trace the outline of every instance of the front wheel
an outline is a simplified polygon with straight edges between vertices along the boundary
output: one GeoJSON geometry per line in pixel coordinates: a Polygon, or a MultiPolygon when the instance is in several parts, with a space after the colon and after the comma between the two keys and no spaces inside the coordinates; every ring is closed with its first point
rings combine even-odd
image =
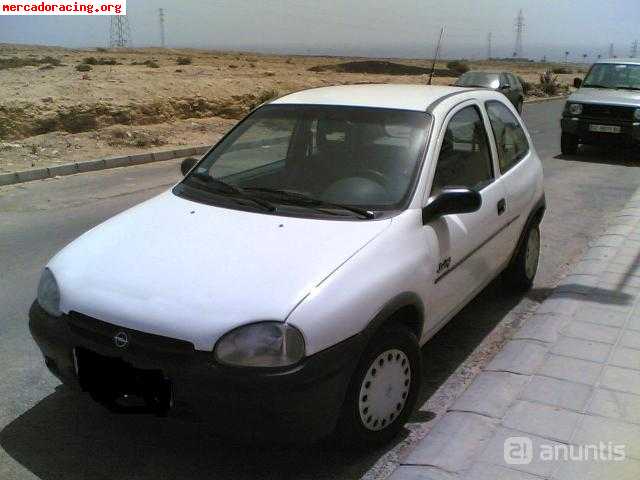
{"type": "Polygon", "coordinates": [[[561,153],[564,155],[574,155],[577,153],[579,144],[578,139],[575,135],[563,132],[561,136],[561,153]]]}
{"type": "Polygon", "coordinates": [[[373,338],[363,354],[351,381],[334,436],[344,445],[356,448],[379,445],[388,442],[399,433],[414,409],[420,388],[421,370],[420,352],[417,338],[404,325],[394,324],[385,328],[373,338]]]}
{"type": "Polygon", "coordinates": [[[537,272],[540,253],[540,231],[538,225],[534,225],[529,228],[512,264],[504,274],[511,287],[516,290],[528,290],[533,284],[537,272]]]}

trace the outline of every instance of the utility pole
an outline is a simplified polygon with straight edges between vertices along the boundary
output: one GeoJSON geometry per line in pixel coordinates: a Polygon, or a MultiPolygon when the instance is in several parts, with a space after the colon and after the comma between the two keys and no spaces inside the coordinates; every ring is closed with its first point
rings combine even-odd
{"type": "Polygon", "coordinates": [[[163,7],[158,9],[159,18],[160,30],[161,46],[163,49],[166,48],[165,33],[165,15],[163,7]]]}
{"type": "Polygon", "coordinates": [[[110,31],[109,44],[110,48],[117,47],[126,48],[131,46],[131,29],[126,15],[118,15],[116,16],[112,16],[110,22],[110,31]]]}
{"type": "Polygon", "coordinates": [[[516,34],[516,38],[514,51],[513,56],[515,58],[523,58],[523,34],[525,26],[525,19],[523,14],[523,10],[521,9],[518,14],[515,21],[516,34]]]}
{"type": "Polygon", "coordinates": [[[568,64],[568,58],[570,54],[569,50],[564,52],[565,56],[564,63],[567,64],[568,64]]]}
{"type": "Polygon", "coordinates": [[[487,38],[487,59],[491,60],[492,58],[492,32],[489,32],[487,38]]]}
{"type": "Polygon", "coordinates": [[[631,52],[631,58],[636,58],[636,57],[638,53],[638,48],[639,44],[638,40],[636,40],[632,43],[631,52]]]}
{"type": "Polygon", "coordinates": [[[614,44],[612,43],[611,42],[609,49],[609,58],[614,58],[615,56],[614,44]]]}
{"type": "Polygon", "coordinates": [[[583,59],[583,63],[587,63],[587,59],[588,55],[589,54],[585,53],[582,55],[583,59]]]}
{"type": "Polygon", "coordinates": [[[428,84],[428,85],[432,85],[432,80],[435,73],[436,65],[436,63],[440,54],[441,46],[445,31],[445,26],[443,25],[441,29],[441,30],[438,42],[436,48],[434,57],[432,65],[432,69],[429,77],[428,84]]]}

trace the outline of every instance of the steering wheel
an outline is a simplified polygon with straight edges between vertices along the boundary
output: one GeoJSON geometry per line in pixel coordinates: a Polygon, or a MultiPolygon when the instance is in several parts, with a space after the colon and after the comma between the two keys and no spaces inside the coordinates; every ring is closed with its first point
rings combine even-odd
{"type": "Polygon", "coordinates": [[[383,187],[387,192],[390,191],[390,183],[387,177],[381,172],[373,169],[368,168],[357,172],[357,176],[363,177],[373,181],[383,187]]]}

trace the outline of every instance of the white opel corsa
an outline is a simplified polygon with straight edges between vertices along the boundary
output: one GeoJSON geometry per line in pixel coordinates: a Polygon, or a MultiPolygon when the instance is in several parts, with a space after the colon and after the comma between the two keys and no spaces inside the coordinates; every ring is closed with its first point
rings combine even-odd
{"type": "Polygon", "coordinates": [[[79,387],[114,411],[152,411],[163,415],[180,404],[213,421],[212,428],[253,438],[316,438],[332,433],[357,445],[385,442],[401,430],[416,404],[421,378],[419,348],[493,279],[503,272],[513,287],[529,288],[536,274],[540,245],[539,225],[545,210],[542,166],[519,115],[503,94],[486,90],[412,85],[360,85],[319,88],[288,95],[254,110],[201,159],[182,162],[184,177],[175,187],[91,229],[56,255],[44,270],[30,315],[30,328],[50,370],[66,384],[79,387]]]}

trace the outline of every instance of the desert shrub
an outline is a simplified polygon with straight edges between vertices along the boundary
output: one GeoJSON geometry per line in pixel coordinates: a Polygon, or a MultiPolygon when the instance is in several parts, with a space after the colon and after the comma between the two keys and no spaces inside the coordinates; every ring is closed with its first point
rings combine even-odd
{"type": "Polygon", "coordinates": [[[552,70],[552,73],[557,74],[570,74],[574,71],[566,67],[557,67],[552,70]]]}
{"type": "Polygon", "coordinates": [[[91,65],[96,65],[98,64],[98,60],[94,57],[87,57],[85,58],[84,58],[82,63],[84,64],[91,65]]]}
{"type": "Polygon", "coordinates": [[[455,60],[447,63],[447,68],[453,72],[459,75],[463,74],[469,71],[470,68],[466,62],[459,60],[455,60]]]}
{"type": "Polygon", "coordinates": [[[238,67],[238,65],[233,64],[229,64],[228,67],[228,68],[233,69],[239,68],[238,67]]]}
{"type": "Polygon", "coordinates": [[[61,64],[61,60],[50,56],[44,56],[39,62],[43,64],[53,65],[56,66],[61,64]]]}
{"type": "Polygon", "coordinates": [[[47,64],[40,67],[39,66],[39,70],[48,70],[56,68],[54,67],[56,66],[49,64],[47,64]]]}
{"type": "Polygon", "coordinates": [[[71,133],[78,133],[97,129],[97,122],[95,113],[89,112],[82,112],[72,109],[67,112],[58,112],[58,118],[64,130],[71,133]]]}
{"type": "Polygon", "coordinates": [[[188,65],[192,64],[192,58],[187,56],[182,56],[184,57],[178,57],[176,61],[177,65],[188,65]]]}
{"type": "Polygon", "coordinates": [[[92,66],[88,64],[83,63],[76,66],[75,69],[80,72],[87,72],[92,70],[92,66]]]}
{"type": "Polygon", "coordinates": [[[61,64],[61,61],[58,59],[50,56],[46,56],[42,58],[38,59],[31,55],[26,58],[16,57],[0,58],[0,70],[4,69],[25,67],[26,66],[31,66],[50,65],[57,66],[61,64]]]}
{"type": "Polygon", "coordinates": [[[552,71],[548,70],[546,72],[540,75],[540,81],[538,86],[541,91],[550,96],[554,96],[558,94],[560,90],[560,85],[558,81],[558,77],[554,75],[552,71]]]}
{"type": "Polygon", "coordinates": [[[89,65],[117,65],[118,63],[115,59],[109,58],[104,58],[88,57],[84,59],[82,63],[89,65]]]}
{"type": "Polygon", "coordinates": [[[274,99],[278,97],[281,93],[276,89],[268,89],[264,90],[257,95],[254,100],[250,102],[248,106],[250,110],[252,110],[257,107],[264,103],[274,99]]]}
{"type": "Polygon", "coordinates": [[[103,47],[98,47],[97,46],[96,51],[101,52],[108,52],[108,49],[103,47]]]}
{"type": "Polygon", "coordinates": [[[150,68],[160,68],[160,65],[154,60],[148,60],[144,62],[145,65],[150,68]]]}

